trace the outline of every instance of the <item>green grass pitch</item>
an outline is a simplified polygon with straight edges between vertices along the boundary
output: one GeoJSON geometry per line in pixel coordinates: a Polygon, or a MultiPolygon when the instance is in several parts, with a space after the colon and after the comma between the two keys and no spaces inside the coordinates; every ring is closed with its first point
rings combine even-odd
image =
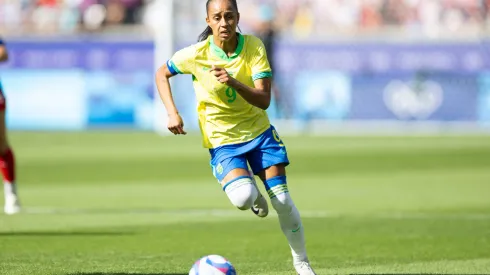
{"type": "MultiPolygon", "coordinates": [[[[225,256],[235,265],[239,275],[270,275],[293,274],[289,249],[274,214],[261,220],[248,211],[243,212],[233,208],[212,175],[207,151],[201,147],[199,136],[161,137],[151,133],[119,132],[52,133],[13,132],[9,135],[17,156],[19,189],[25,212],[14,216],[0,215],[0,275],[29,274],[85,275],[136,274],[187,274],[193,262],[203,255],[218,254],[225,256]]],[[[477,274],[490,273],[490,137],[283,137],[292,163],[287,170],[291,193],[303,217],[308,249],[312,264],[319,274],[380,273],[412,273],[477,274]]]]}

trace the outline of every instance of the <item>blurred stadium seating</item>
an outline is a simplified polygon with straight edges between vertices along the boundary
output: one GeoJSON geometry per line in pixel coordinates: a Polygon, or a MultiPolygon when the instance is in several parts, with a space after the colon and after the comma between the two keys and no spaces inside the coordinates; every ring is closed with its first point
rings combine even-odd
{"type": "MultiPolygon", "coordinates": [[[[334,122],[334,131],[349,125],[356,129],[373,129],[372,122],[384,129],[414,121],[432,131],[442,125],[464,125],[464,131],[487,124],[490,120],[490,0],[238,0],[241,16],[240,27],[243,32],[260,35],[266,44],[275,73],[274,101],[268,113],[276,120],[297,120],[301,126],[306,122],[334,122]]],[[[153,79],[154,69],[169,55],[167,50],[160,58],[154,57],[161,52],[161,34],[174,51],[194,42],[205,26],[205,1],[191,0],[173,1],[171,21],[166,21],[163,0],[1,0],[0,5],[0,32],[6,39],[12,52],[12,61],[1,69],[11,106],[9,119],[11,127],[20,129],[47,128],[125,127],[150,130],[154,124],[155,101],[153,79]],[[69,97],[64,90],[78,83],[70,92],[71,107],[47,104],[46,94],[69,97]],[[27,116],[23,108],[34,98],[38,99],[31,106],[47,112],[44,118],[27,116]],[[48,82],[42,92],[26,84],[22,77],[48,82]],[[71,117],[72,121],[47,125],[39,123],[53,117],[71,117]],[[77,114],[65,115],[70,110],[78,110],[77,114]]],[[[176,78],[173,86],[179,106],[191,130],[197,130],[194,104],[188,100],[193,97],[192,86],[187,77],[176,78]]]]}
{"type": "MultiPolygon", "coordinates": [[[[287,36],[293,35],[296,39],[320,39],[332,36],[345,36],[360,35],[369,37],[375,34],[383,36],[392,33],[403,34],[410,37],[434,38],[475,35],[482,35],[488,30],[490,13],[490,0],[333,0],[329,1],[317,0],[249,0],[239,2],[242,16],[241,24],[248,30],[254,28],[260,20],[274,19],[276,26],[287,36]]],[[[116,26],[152,26],[152,6],[157,0],[1,0],[0,5],[0,33],[8,34],[42,33],[46,34],[61,33],[75,33],[91,31],[107,31],[114,30],[116,26]]],[[[188,0],[176,1],[175,14],[181,24],[189,24],[195,28],[202,25],[204,1],[188,0]]]]}

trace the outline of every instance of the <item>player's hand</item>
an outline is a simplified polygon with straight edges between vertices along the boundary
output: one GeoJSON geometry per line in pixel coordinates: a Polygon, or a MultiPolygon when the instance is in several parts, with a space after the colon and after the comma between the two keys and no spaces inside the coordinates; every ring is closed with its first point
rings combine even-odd
{"type": "Polygon", "coordinates": [[[227,85],[230,86],[230,85],[235,79],[229,75],[229,74],[226,70],[226,69],[212,65],[212,67],[210,71],[216,78],[219,82],[227,85]]]}
{"type": "Polygon", "coordinates": [[[175,135],[184,135],[188,134],[184,131],[184,125],[182,117],[177,113],[173,114],[170,114],[169,116],[168,125],[167,127],[171,133],[172,132],[175,135]]]}

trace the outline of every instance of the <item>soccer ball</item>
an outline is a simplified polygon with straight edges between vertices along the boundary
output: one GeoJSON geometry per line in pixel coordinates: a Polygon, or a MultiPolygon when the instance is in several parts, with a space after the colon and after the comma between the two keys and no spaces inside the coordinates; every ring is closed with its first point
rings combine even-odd
{"type": "Polygon", "coordinates": [[[195,262],[188,275],[236,275],[235,269],[229,261],[223,257],[218,255],[210,255],[203,257],[195,262]]]}

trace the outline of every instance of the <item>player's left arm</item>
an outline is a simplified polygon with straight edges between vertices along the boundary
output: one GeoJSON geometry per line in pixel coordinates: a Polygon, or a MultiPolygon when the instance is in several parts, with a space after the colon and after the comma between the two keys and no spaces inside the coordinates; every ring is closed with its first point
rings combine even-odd
{"type": "Polygon", "coordinates": [[[254,80],[254,87],[250,87],[234,78],[229,75],[227,71],[223,68],[213,66],[211,71],[216,77],[218,81],[226,85],[235,89],[240,95],[244,99],[251,104],[261,109],[265,110],[269,107],[271,100],[271,78],[262,78],[254,80]]]}

